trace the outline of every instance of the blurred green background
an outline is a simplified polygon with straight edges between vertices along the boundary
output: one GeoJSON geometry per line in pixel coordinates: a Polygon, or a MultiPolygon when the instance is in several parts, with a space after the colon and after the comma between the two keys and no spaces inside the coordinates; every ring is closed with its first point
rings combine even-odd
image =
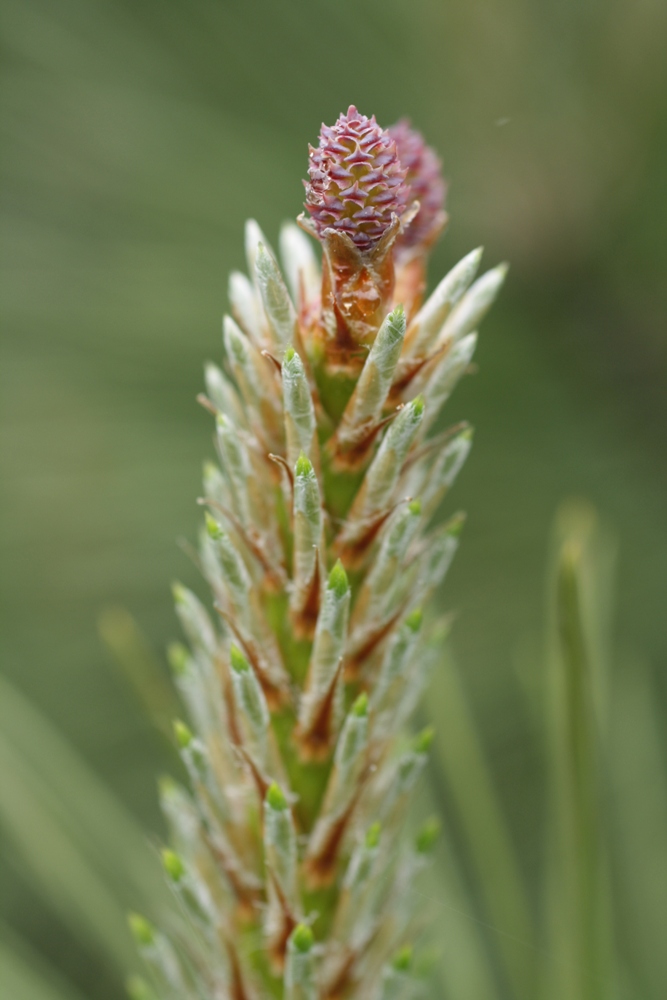
{"type": "MultiPolygon", "coordinates": [[[[434,280],[473,246],[484,243],[486,264],[511,261],[510,281],[483,328],[477,373],[456,392],[447,416],[470,419],[477,429],[473,453],[450,502],[470,513],[465,540],[442,599],[458,613],[452,644],[531,895],[535,896],[542,857],[542,757],[519,677],[539,661],[550,527],[560,500],[583,495],[595,504],[620,538],[614,648],[621,673],[639,658],[663,734],[657,748],[664,759],[667,709],[667,279],[667,6],[663,0],[541,0],[446,4],[435,0],[294,0],[288,3],[259,0],[4,0],[2,57],[3,313],[2,388],[2,672],[61,731],[148,830],[161,831],[154,776],[172,765],[168,750],[151,728],[101,642],[96,625],[103,608],[121,604],[133,614],[158,654],[177,632],[167,586],[175,576],[196,585],[196,577],[175,539],[195,535],[201,461],[212,454],[209,419],[195,403],[205,358],[218,359],[228,270],[243,266],[242,222],[253,215],[275,243],[280,222],[300,212],[308,142],[352,102],[385,125],[407,114],[440,152],[450,185],[451,226],[431,261],[434,280]]],[[[120,997],[120,981],[95,942],[80,942],[33,876],[14,838],[7,836],[1,862],[3,919],[88,997],[120,997]]],[[[453,921],[487,921],[470,877],[470,910],[453,921]]],[[[657,972],[632,996],[656,997],[657,972]]],[[[435,795],[447,797],[447,783],[434,776],[435,795]]],[[[628,966],[643,964],[629,943],[628,966]]],[[[496,925],[485,931],[492,952],[496,925]]]]}

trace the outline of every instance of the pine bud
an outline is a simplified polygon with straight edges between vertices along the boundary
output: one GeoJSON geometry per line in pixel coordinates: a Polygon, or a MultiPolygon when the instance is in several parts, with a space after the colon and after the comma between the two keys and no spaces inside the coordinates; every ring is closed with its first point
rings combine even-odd
{"type": "Polygon", "coordinates": [[[473,251],[453,268],[423,305],[427,251],[444,225],[444,185],[437,156],[404,120],[388,131],[350,107],[310,151],[305,215],[280,234],[281,266],[257,223],[250,219],[244,232],[248,274],[233,273],[228,284],[231,316],[224,318],[224,365],[206,364],[204,407],[214,413],[219,466],[206,462],[197,565],[210,588],[215,615],[186,587],[174,585],[176,610],[188,643],[169,648],[170,670],[187,714],[174,723],[174,743],[189,775],[186,788],[167,778],[160,781],[160,801],[171,839],[162,856],[165,878],[180,907],[168,935],[135,914],[129,923],[156,990],[135,979],[128,987],[132,1000],[282,996],[284,1000],[404,1000],[416,990],[409,947],[402,947],[423,921],[410,899],[415,877],[428,863],[438,824],[429,820],[411,840],[401,839],[410,795],[426,764],[434,730],[411,736],[408,728],[437,654],[433,627],[424,638],[422,607],[443,580],[458,545],[464,517],[455,515],[428,534],[428,524],[470,451],[471,429],[464,423],[433,436],[429,429],[473,357],[477,327],[503,282],[503,264],[473,282],[482,251],[473,251]],[[322,251],[321,270],[313,246],[322,251]]]}

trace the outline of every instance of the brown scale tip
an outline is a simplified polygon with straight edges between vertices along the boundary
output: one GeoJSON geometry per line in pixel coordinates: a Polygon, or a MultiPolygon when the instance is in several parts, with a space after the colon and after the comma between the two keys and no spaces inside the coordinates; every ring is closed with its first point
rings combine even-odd
{"type": "Polygon", "coordinates": [[[447,187],[441,172],[441,161],[433,149],[427,145],[421,133],[412,127],[408,119],[402,119],[389,128],[388,132],[395,141],[401,165],[407,172],[406,182],[408,186],[410,203],[417,199],[420,204],[419,212],[399,237],[396,245],[406,248],[429,243],[432,236],[441,226],[447,187]]]}
{"type": "Polygon", "coordinates": [[[306,195],[305,206],[320,237],[328,227],[347,234],[361,251],[368,251],[379,241],[391,223],[393,215],[400,217],[408,205],[409,190],[405,183],[406,170],[400,163],[395,142],[389,132],[378,125],[374,115],[370,118],[360,114],[352,104],[346,114],[341,114],[333,126],[322,125],[318,148],[309,147],[309,180],[305,181],[306,195]]]}

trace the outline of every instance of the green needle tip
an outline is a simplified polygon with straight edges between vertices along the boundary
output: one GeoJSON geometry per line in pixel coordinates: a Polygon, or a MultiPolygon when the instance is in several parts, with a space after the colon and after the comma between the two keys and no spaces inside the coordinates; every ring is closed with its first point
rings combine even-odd
{"type": "Polygon", "coordinates": [[[305,454],[302,451],[297,460],[295,470],[295,475],[298,477],[303,477],[309,475],[312,471],[313,467],[311,462],[305,454]]]}
{"type": "Polygon", "coordinates": [[[416,736],[413,746],[415,753],[422,754],[426,754],[430,748],[434,738],[435,732],[434,728],[432,726],[428,726],[416,736]]]}
{"type": "Polygon", "coordinates": [[[364,717],[367,715],[368,705],[368,697],[366,693],[362,692],[353,703],[351,711],[354,716],[359,717],[364,717]]]}
{"type": "Polygon", "coordinates": [[[146,918],[136,913],[130,913],[128,916],[128,923],[130,930],[136,941],[141,946],[149,946],[154,942],[155,932],[153,927],[146,918]]]}
{"type": "Polygon", "coordinates": [[[423,613],[421,609],[417,608],[412,611],[407,617],[405,621],[406,626],[414,633],[418,632],[420,630],[423,620],[423,613]]]}
{"type": "Polygon", "coordinates": [[[421,854],[426,854],[430,852],[437,840],[441,830],[441,826],[440,821],[435,817],[431,817],[422,827],[419,831],[416,838],[415,845],[417,852],[421,854]]]}
{"type": "Polygon", "coordinates": [[[309,952],[313,946],[314,940],[312,930],[306,924],[298,924],[294,930],[291,937],[291,941],[295,949],[300,952],[305,953],[309,952]]]}
{"type": "Polygon", "coordinates": [[[239,647],[234,644],[230,645],[230,660],[232,669],[237,673],[241,673],[246,672],[250,669],[249,664],[246,658],[239,648],[239,647]]]}
{"type": "Polygon", "coordinates": [[[413,954],[412,947],[408,945],[400,949],[395,955],[392,962],[392,965],[395,970],[401,972],[406,972],[411,968],[413,954]]]}
{"type": "Polygon", "coordinates": [[[180,720],[175,720],[173,724],[174,732],[177,742],[180,748],[183,749],[187,748],[193,740],[193,734],[187,725],[180,720]]]}
{"type": "Polygon", "coordinates": [[[348,578],[344,568],[340,560],[338,560],[330,572],[328,582],[328,588],[334,591],[338,598],[342,598],[347,592],[349,588],[348,578]]]}
{"type": "Polygon", "coordinates": [[[172,671],[175,676],[181,676],[185,674],[189,657],[188,650],[180,643],[175,642],[169,645],[167,653],[168,661],[172,671]]]}
{"type": "Polygon", "coordinates": [[[162,850],[162,861],[164,869],[170,878],[175,882],[179,882],[183,877],[185,873],[185,868],[182,859],[173,850],[167,849],[162,850]]]}
{"type": "Polygon", "coordinates": [[[266,802],[273,810],[280,811],[287,809],[288,805],[286,797],[280,786],[275,782],[270,785],[266,795],[266,802]]]}
{"type": "Polygon", "coordinates": [[[379,822],[375,822],[367,830],[365,838],[365,843],[366,847],[371,849],[377,847],[379,843],[381,831],[381,825],[379,822]]]}
{"type": "Polygon", "coordinates": [[[206,529],[208,534],[212,539],[216,540],[220,538],[222,534],[222,531],[217,521],[206,511],[205,518],[206,529]]]}

